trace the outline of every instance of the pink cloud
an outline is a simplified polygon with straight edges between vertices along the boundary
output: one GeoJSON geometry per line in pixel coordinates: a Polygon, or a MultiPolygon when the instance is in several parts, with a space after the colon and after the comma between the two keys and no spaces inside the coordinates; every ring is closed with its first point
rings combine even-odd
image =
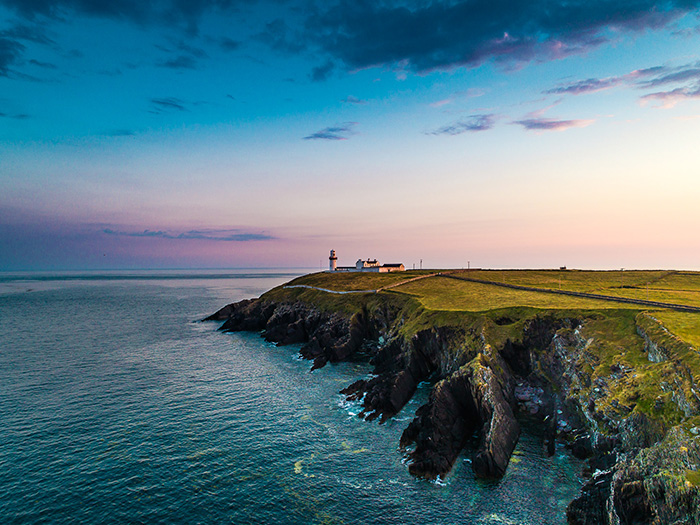
{"type": "Polygon", "coordinates": [[[541,132],[548,131],[564,131],[568,129],[586,127],[594,123],[596,119],[585,119],[559,120],[551,118],[531,118],[517,121],[513,123],[520,125],[525,129],[529,131],[541,132]]]}
{"type": "Polygon", "coordinates": [[[696,99],[700,98],[700,86],[693,89],[685,87],[681,88],[677,88],[669,91],[652,93],[645,95],[640,98],[641,105],[645,105],[650,102],[658,102],[660,108],[661,107],[667,109],[674,107],[680,101],[696,99]]]}

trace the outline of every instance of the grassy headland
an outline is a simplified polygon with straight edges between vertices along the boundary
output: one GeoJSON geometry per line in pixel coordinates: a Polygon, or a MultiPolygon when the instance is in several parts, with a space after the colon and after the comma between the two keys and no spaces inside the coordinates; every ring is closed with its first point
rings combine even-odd
{"type": "Polygon", "coordinates": [[[283,343],[303,343],[300,354],[314,361],[314,366],[370,355],[375,366],[373,378],[359,380],[342,392],[354,399],[361,399],[366,417],[391,417],[404,406],[422,380],[434,383],[431,394],[401,438],[402,447],[414,443],[409,471],[428,478],[448,472],[460,451],[479,433],[479,443],[473,451],[472,468],[479,477],[502,477],[518,437],[516,414],[540,418],[552,454],[556,441],[567,445],[577,456],[590,458],[589,479],[566,513],[570,523],[700,523],[700,273],[669,271],[487,270],[424,270],[395,273],[317,273],[303,276],[267,292],[260,299],[227,306],[211,318],[225,321],[223,330],[263,330],[269,340],[283,343]]]}
{"type": "MultiPolygon", "coordinates": [[[[580,292],[616,297],[662,302],[672,304],[700,307],[700,272],[651,271],[509,270],[414,270],[394,273],[314,273],[293,280],[285,286],[303,285],[341,292],[346,291],[379,290],[380,295],[401,294],[405,299],[414,298],[426,312],[485,312],[506,309],[532,308],[542,310],[628,310],[636,312],[649,311],[658,312],[655,318],[672,333],[691,344],[700,348],[700,313],[681,312],[666,308],[662,309],[618,302],[505,288],[476,282],[445,278],[444,274],[471,279],[524,286],[544,290],[580,292]],[[418,280],[411,280],[416,277],[425,277],[418,280]]],[[[319,306],[348,309],[364,304],[367,298],[350,295],[343,296],[307,289],[294,289],[279,287],[266,294],[274,299],[291,296],[312,301],[319,306]]]]}

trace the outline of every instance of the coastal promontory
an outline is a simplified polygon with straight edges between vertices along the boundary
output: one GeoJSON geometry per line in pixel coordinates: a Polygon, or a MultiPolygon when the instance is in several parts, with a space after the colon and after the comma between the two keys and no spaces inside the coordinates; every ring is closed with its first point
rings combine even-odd
{"type": "Polygon", "coordinates": [[[399,443],[413,475],[430,479],[447,474],[461,453],[469,456],[475,477],[496,480],[505,474],[524,421],[533,422],[542,430],[542,446],[549,455],[561,450],[585,460],[581,493],[568,507],[567,518],[570,524],[700,523],[700,273],[669,271],[585,271],[563,270],[410,271],[397,273],[318,273],[300,277],[257,298],[227,305],[205,320],[222,322],[221,331],[260,331],[266,339],[281,345],[300,344],[300,355],[312,361],[312,369],[347,360],[368,360],[374,366],[373,374],[343,388],[342,394],[362,404],[361,418],[384,421],[397,414],[412,397],[421,382],[433,385],[428,399],[405,429],[399,443]]]}

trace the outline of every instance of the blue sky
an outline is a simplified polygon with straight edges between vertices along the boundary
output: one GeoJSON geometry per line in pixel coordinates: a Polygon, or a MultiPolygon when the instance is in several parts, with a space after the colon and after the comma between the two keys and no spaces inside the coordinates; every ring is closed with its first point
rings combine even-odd
{"type": "Polygon", "coordinates": [[[86,0],[0,0],[0,269],[293,266],[325,266],[328,250],[335,247],[343,265],[363,256],[433,266],[533,267],[630,268],[699,268],[700,246],[695,240],[698,227],[700,108],[700,1],[455,1],[299,2],[239,0],[165,0],[153,2],[86,0]]]}

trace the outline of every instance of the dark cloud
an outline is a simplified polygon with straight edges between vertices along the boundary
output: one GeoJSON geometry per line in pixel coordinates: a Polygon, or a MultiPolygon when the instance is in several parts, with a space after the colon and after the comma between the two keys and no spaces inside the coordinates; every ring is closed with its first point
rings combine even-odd
{"type": "Polygon", "coordinates": [[[231,10],[243,4],[250,4],[254,0],[162,0],[158,1],[130,0],[0,0],[0,4],[13,10],[20,15],[30,20],[40,16],[55,18],[66,18],[73,14],[96,17],[126,20],[140,24],[155,23],[169,25],[178,24],[191,33],[196,33],[201,16],[206,12],[216,10],[231,10]]]}
{"type": "Polygon", "coordinates": [[[525,129],[531,131],[563,131],[572,128],[585,127],[595,122],[593,120],[584,120],[580,119],[576,120],[560,120],[549,118],[538,117],[515,121],[514,124],[520,125],[525,129]]]}
{"type": "Polygon", "coordinates": [[[8,38],[0,37],[0,77],[9,75],[11,71],[11,66],[18,62],[25,49],[24,45],[18,41],[8,38]]]}
{"type": "Polygon", "coordinates": [[[219,45],[223,50],[228,51],[233,51],[237,50],[241,46],[241,42],[232,39],[227,37],[219,39],[219,45]]]}
{"type": "Polygon", "coordinates": [[[495,115],[491,114],[483,114],[479,115],[472,115],[465,119],[430,132],[427,134],[434,135],[458,135],[467,132],[473,132],[486,131],[492,129],[495,123],[495,115]]]}
{"type": "Polygon", "coordinates": [[[136,134],[134,131],[126,129],[116,129],[114,130],[109,131],[104,135],[108,136],[115,137],[126,137],[135,136],[136,134]]]}
{"type": "MultiPolygon", "coordinates": [[[[17,24],[12,27],[0,31],[0,76],[11,76],[26,80],[39,80],[34,77],[14,70],[13,71],[12,66],[19,65],[23,62],[22,57],[27,47],[21,41],[36,43],[51,46],[55,45],[54,41],[46,36],[46,31],[34,26],[17,24]]],[[[54,65],[30,59],[29,63],[42,67],[55,69],[54,65]]]]}
{"type": "MultiPolygon", "coordinates": [[[[319,50],[327,55],[311,75],[321,81],[331,70],[330,63],[343,63],[352,69],[376,66],[396,67],[419,72],[464,66],[473,68],[486,61],[495,60],[509,66],[533,60],[547,60],[584,52],[609,40],[621,31],[636,32],[663,27],[698,9],[700,0],[569,0],[565,2],[553,0],[441,0],[410,2],[405,0],[346,0],[282,2],[278,0],[266,3],[254,0],[0,0],[0,4],[14,11],[30,22],[40,17],[69,18],[78,15],[124,20],[142,25],[159,24],[164,27],[178,27],[197,34],[200,19],[207,13],[239,13],[242,9],[258,4],[263,14],[274,7],[279,17],[266,24],[253,38],[279,51],[290,53],[319,50]]],[[[238,49],[242,42],[226,37],[212,40],[227,51],[238,49]]],[[[175,67],[192,65],[192,61],[176,57],[165,61],[175,67]]],[[[45,38],[26,25],[35,38],[45,38]]]]}
{"type": "Polygon", "coordinates": [[[293,30],[283,19],[276,19],[266,24],[263,30],[253,37],[278,51],[294,54],[304,50],[306,46],[305,40],[300,32],[293,30]]]}
{"type": "Polygon", "coordinates": [[[313,68],[310,77],[312,81],[317,82],[325,81],[330,76],[333,71],[335,67],[334,63],[331,61],[327,61],[326,63],[317,67],[313,68]]]}
{"type": "Polygon", "coordinates": [[[157,63],[158,66],[174,69],[196,69],[200,60],[208,57],[207,53],[202,49],[191,45],[182,40],[172,43],[170,47],[162,46],[156,46],[157,48],[170,54],[168,58],[157,63]]]}
{"type": "Polygon", "coordinates": [[[242,242],[272,240],[276,239],[274,236],[264,233],[251,232],[238,229],[216,230],[192,230],[179,233],[175,233],[159,230],[146,230],[139,232],[129,232],[114,230],[108,228],[101,230],[106,234],[110,235],[149,238],[158,238],[176,240],[202,240],[232,242],[242,242]]]}
{"type": "Polygon", "coordinates": [[[162,67],[173,69],[197,69],[197,60],[191,56],[187,55],[180,55],[168,59],[157,64],[162,67]]]}
{"type": "Polygon", "coordinates": [[[351,136],[355,134],[354,129],[357,123],[353,122],[348,122],[331,127],[328,127],[303,138],[305,140],[346,140],[351,136]]]}
{"type": "Polygon", "coordinates": [[[28,62],[31,64],[45,69],[57,69],[56,65],[51,63],[39,61],[34,59],[32,59],[28,62]]]}
{"type": "Polygon", "coordinates": [[[208,56],[206,52],[201,48],[191,45],[184,41],[181,40],[176,43],[175,48],[177,51],[188,54],[194,58],[200,59],[208,56]]]}
{"type": "Polygon", "coordinates": [[[73,11],[92,16],[123,18],[142,21],[147,17],[148,3],[137,0],[122,0],[117,2],[108,0],[2,0],[2,4],[13,9],[27,18],[33,18],[38,15],[53,17],[63,16],[68,12],[73,11]]]}
{"type": "Polygon", "coordinates": [[[351,68],[362,68],[403,64],[409,69],[420,72],[461,66],[474,67],[490,59],[510,64],[558,58],[586,51],[607,42],[611,31],[640,31],[662,27],[698,8],[700,0],[571,0],[563,3],[550,0],[475,0],[458,2],[447,0],[419,3],[415,6],[398,0],[379,2],[368,0],[358,0],[354,2],[340,2],[320,13],[311,16],[307,23],[307,34],[319,47],[351,68]]]}
{"type": "Polygon", "coordinates": [[[30,116],[30,115],[22,113],[18,114],[8,114],[0,111],[0,118],[9,118],[19,120],[25,120],[31,117],[30,116]]]}
{"type": "Polygon", "coordinates": [[[8,38],[29,41],[45,45],[55,45],[55,42],[46,35],[46,29],[42,27],[22,24],[18,24],[10,28],[0,32],[0,36],[8,38]]]}
{"type": "Polygon", "coordinates": [[[158,113],[165,111],[175,110],[178,111],[188,111],[184,101],[173,97],[168,97],[164,98],[152,98],[150,101],[152,105],[152,111],[158,113]]]}

